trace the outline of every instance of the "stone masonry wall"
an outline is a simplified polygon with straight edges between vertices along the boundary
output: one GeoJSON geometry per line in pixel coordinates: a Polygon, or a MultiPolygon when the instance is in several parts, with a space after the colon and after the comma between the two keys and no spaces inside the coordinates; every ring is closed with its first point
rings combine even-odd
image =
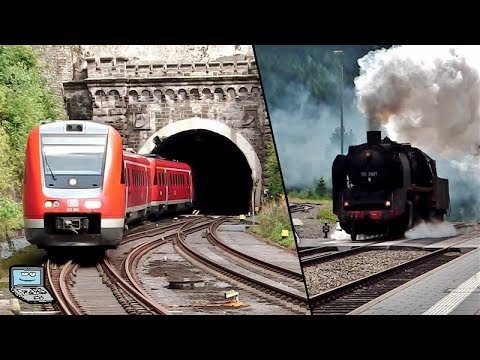
{"type": "Polygon", "coordinates": [[[249,142],[255,150],[263,167],[265,160],[265,141],[271,141],[271,133],[255,61],[251,60],[243,61],[228,60],[220,62],[196,63],[130,63],[129,59],[121,57],[86,58],[86,79],[64,82],[64,94],[70,119],[91,119],[112,125],[122,134],[125,146],[137,151],[154,132],[170,123],[194,117],[206,118],[223,122],[242,134],[249,142]]]}

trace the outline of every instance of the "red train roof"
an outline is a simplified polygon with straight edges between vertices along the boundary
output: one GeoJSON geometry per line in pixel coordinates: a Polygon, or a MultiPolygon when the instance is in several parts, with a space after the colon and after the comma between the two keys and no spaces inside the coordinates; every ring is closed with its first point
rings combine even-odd
{"type": "Polygon", "coordinates": [[[191,170],[191,168],[188,164],[180,162],[167,160],[163,159],[153,158],[147,158],[139,154],[132,153],[130,152],[124,151],[124,158],[127,160],[142,163],[140,164],[150,165],[152,160],[155,162],[155,166],[158,166],[170,168],[175,168],[185,170],[191,170]]]}
{"type": "Polygon", "coordinates": [[[159,166],[171,168],[176,168],[186,170],[191,170],[191,168],[188,164],[180,162],[166,160],[164,159],[155,159],[155,162],[156,166],[159,166]]]}

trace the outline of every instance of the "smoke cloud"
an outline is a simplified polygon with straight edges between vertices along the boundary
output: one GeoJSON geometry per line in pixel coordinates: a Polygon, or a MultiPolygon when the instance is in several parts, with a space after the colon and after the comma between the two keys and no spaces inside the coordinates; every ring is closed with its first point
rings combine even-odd
{"type": "Polygon", "coordinates": [[[437,161],[437,169],[439,176],[448,178],[449,182],[452,213],[450,217],[457,220],[478,218],[478,212],[480,205],[480,46],[399,46],[370,52],[358,61],[360,68],[360,75],[355,80],[358,108],[366,115],[369,129],[377,129],[381,126],[392,139],[399,142],[408,142],[426,152],[437,161]]]}
{"type": "MultiPolygon", "coordinates": [[[[283,176],[287,187],[303,187],[310,186],[315,178],[324,177],[330,185],[331,176],[331,166],[336,155],[340,153],[340,145],[331,143],[330,138],[335,128],[340,127],[340,118],[339,107],[326,104],[316,104],[311,101],[310,94],[301,84],[291,84],[292,92],[296,96],[285,97],[283,107],[270,109],[271,123],[273,130],[283,176]]],[[[355,143],[361,143],[366,141],[366,128],[364,119],[357,109],[355,94],[352,88],[346,88],[344,95],[344,127],[346,131],[352,129],[355,139],[355,143]]],[[[344,151],[349,150],[346,145],[344,151]]]]}
{"type": "Polygon", "coordinates": [[[448,156],[468,154],[478,156],[480,152],[480,46],[398,46],[387,50],[383,49],[371,52],[359,60],[360,74],[355,80],[359,108],[367,117],[370,129],[378,129],[380,125],[384,126],[391,137],[400,142],[410,142],[448,156]]]}
{"type": "Polygon", "coordinates": [[[457,231],[454,226],[450,223],[445,221],[446,222],[435,223],[431,223],[421,222],[405,233],[405,237],[408,239],[433,238],[439,238],[453,236],[457,235],[457,231]]]}

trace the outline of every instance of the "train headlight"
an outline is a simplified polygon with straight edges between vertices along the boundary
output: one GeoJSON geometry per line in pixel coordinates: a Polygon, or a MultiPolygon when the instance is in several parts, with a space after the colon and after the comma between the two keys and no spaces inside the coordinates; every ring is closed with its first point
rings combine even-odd
{"type": "Polygon", "coordinates": [[[391,205],[391,201],[387,200],[386,199],[385,204],[386,207],[390,207],[391,205]]]}
{"type": "Polygon", "coordinates": [[[55,200],[52,204],[53,208],[58,208],[60,206],[60,202],[57,200],[55,200]]]}
{"type": "Polygon", "coordinates": [[[52,205],[52,201],[46,201],[45,200],[44,205],[46,208],[51,208],[53,204],[52,205]]]}
{"type": "Polygon", "coordinates": [[[88,209],[97,209],[101,208],[102,204],[100,200],[86,200],[84,203],[84,207],[88,209]]]}
{"type": "Polygon", "coordinates": [[[348,207],[349,206],[349,202],[348,201],[344,201],[343,205],[345,206],[343,207],[348,207]]]}
{"type": "Polygon", "coordinates": [[[69,185],[72,186],[76,186],[77,184],[77,179],[73,178],[69,179],[69,185]]]}

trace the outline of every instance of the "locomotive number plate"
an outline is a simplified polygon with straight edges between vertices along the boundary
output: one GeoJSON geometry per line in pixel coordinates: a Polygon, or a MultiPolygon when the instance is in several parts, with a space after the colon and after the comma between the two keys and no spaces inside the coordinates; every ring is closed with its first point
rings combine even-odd
{"type": "Polygon", "coordinates": [[[81,210],[78,208],[70,208],[70,207],[65,210],[68,212],[78,212],[81,210]]]}
{"type": "Polygon", "coordinates": [[[377,171],[373,171],[375,172],[361,172],[361,176],[366,177],[366,176],[371,177],[377,176],[377,171]]]}

